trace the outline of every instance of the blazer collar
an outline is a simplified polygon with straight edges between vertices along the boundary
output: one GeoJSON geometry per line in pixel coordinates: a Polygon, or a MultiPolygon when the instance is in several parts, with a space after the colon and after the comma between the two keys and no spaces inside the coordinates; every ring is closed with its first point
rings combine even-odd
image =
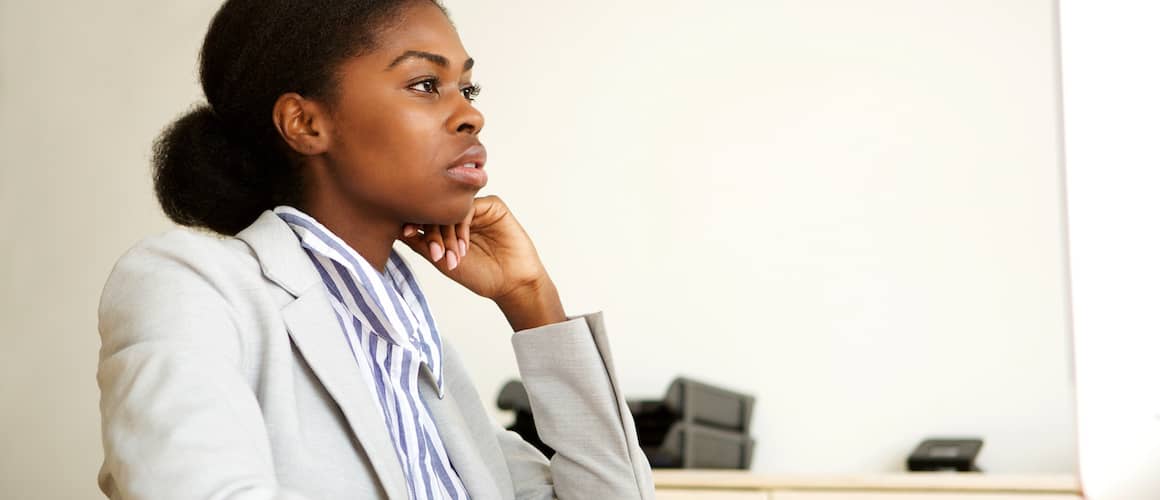
{"type": "MultiPolygon", "coordinates": [[[[250,226],[238,233],[235,237],[247,243],[256,256],[264,276],[284,289],[296,299],[316,287],[325,287],[317,270],[306,255],[299,238],[284,220],[271,210],[265,210],[250,226]]],[[[430,363],[423,362],[420,369],[437,388],[440,398],[444,393],[442,367],[437,374],[431,370],[430,363]]],[[[438,363],[441,368],[446,361],[440,352],[438,363]]],[[[431,335],[440,335],[436,331],[431,335]]]]}
{"type": "Polygon", "coordinates": [[[256,255],[263,273],[266,277],[286,290],[297,299],[310,289],[322,283],[317,270],[302,250],[300,240],[290,227],[271,210],[266,210],[249,226],[235,236],[247,243],[256,255]]]}

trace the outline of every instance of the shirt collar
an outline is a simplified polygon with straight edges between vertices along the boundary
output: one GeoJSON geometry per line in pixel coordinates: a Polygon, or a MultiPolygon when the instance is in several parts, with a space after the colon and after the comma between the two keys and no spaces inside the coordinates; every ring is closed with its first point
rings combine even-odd
{"type": "MultiPolygon", "coordinates": [[[[417,352],[433,378],[440,397],[443,397],[443,376],[442,341],[426,300],[406,262],[392,249],[385,269],[377,270],[364,258],[344,241],[311,216],[291,206],[282,205],[272,209],[297,235],[304,249],[343,267],[362,289],[375,298],[375,307],[388,319],[387,332],[377,332],[388,336],[388,341],[417,352]]],[[[349,309],[357,306],[337,297],[349,309]]]]}

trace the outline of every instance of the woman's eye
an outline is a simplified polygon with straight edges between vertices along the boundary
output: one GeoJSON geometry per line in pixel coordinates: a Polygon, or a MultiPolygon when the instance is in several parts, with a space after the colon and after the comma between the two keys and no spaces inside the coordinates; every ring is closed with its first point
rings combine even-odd
{"type": "Polygon", "coordinates": [[[438,93],[438,81],[431,79],[418,82],[410,87],[410,88],[426,93],[438,93]]]}
{"type": "MultiPolygon", "coordinates": [[[[428,94],[439,94],[439,81],[436,79],[427,79],[413,84],[408,88],[428,94]]],[[[480,93],[481,87],[477,84],[473,84],[460,89],[460,93],[469,101],[474,101],[480,93]]]]}
{"type": "Polygon", "coordinates": [[[467,87],[462,88],[461,91],[466,99],[469,101],[475,101],[481,92],[481,88],[478,84],[474,84],[467,87]]]}

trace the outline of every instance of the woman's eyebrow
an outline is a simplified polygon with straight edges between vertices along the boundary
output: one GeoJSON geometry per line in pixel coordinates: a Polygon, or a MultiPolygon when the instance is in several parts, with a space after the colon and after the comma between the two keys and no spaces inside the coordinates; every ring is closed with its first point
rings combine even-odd
{"type": "MultiPolygon", "coordinates": [[[[449,67],[450,64],[447,58],[441,55],[423,51],[415,50],[408,50],[391,62],[387,69],[390,69],[407,60],[415,58],[427,60],[445,68],[449,67]]],[[[474,58],[469,58],[464,62],[463,71],[467,71],[473,68],[474,62],[474,58]]]]}

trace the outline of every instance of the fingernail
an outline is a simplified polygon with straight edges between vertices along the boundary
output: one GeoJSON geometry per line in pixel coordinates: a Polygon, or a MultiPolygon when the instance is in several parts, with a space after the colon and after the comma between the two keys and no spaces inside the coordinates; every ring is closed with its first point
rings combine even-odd
{"type": "Polygon", "coordinates": [[[457,267],[458,261],[458,257],[457,259],[455,252],[447,253],[448,266],[449,270],[453,270],[457,267]]]}
{"type": "Polygon", "coordinates": [[[461,257],[465,256],[467,251],[468,246],[466,242],[462,240],[459,240],[460,254],[461,257]]]}
{"type": "Polygon", "coordinates": [[[432,241],[429,245],[431,252],[431,257],[433,262],[436,262],[442,259],[444,255],[444,252],[441,245],[436,242],[432,241]]]}
{"type": "Polygon", "coordinates": [[[406,237],[410,237],[416,234],[417,230],[415,227],[416,226],[408,225],[404,227],[403,234],[406,237]]]}

